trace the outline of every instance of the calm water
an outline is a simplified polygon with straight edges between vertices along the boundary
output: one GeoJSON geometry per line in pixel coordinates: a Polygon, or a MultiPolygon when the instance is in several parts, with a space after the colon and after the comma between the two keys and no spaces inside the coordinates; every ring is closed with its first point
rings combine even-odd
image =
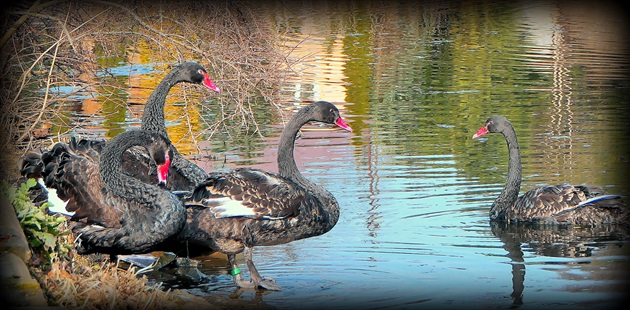
{"type": "MultiPolygon", "coordinates": [[[[407,4],[344,4],[332,2],[310,6],[271,5],[265,15],[292,57],[305,59],[294,68],[298,74],[282,87],[287,102],[285,118],[302,106],[316,100],[334,101],[355,132],[351,133],[315,125],[305,126],[295,154],[303,175],[334,193],[341,207],[341,217],[335,228],[325,235],[279,246],[254,248],[254,261],[261,274],[274,277],[284,290],[265,293],[235,292],[225,259],[202,256],[202,270],[211,281],[190,291],[203,296],[221,295],[279,308],[500,308],[521,307],[526,309],[612,307],[620,303],[628,288],[629,245],[612,226],[599,229],[520,229],[489,224],[488,209],[502,188],[507,169],[507,151],[503,137],[494,135],[475,141],[470,138],[488,117],[499,113],[509,118],[518,132],[524,167],[522,189],[563,182],[596,184],[627,197],[630,193],[630,179],[625,174],[629,159],[625,145],[628,132],[624,117],[630,110],[627,55],[629,51],[624,35],[625,17],[605,7],[581,5],[577,7],[519,3],[407,4]]],[[[242,144],[237,140],[201,142],[201,155],[190,152],[206,169],[221,170],[247,165],[275,171],[275,151],[282,125],[279,119],[264,125],[265,140],[255,137],[242,144]]],[[[95,122],[93,130],[112,130],[107,124],[95,122]]],[[[138,66],[140,75],[152,73],[150,66],[138,66]]],[[[193,146],[181,142],[179,148],[194,150],[193,146]]],[[[168,130],[177,135],[177,125],[168,130]]],[[[138,117],[124,123],[130,126],[138,117]]]]}

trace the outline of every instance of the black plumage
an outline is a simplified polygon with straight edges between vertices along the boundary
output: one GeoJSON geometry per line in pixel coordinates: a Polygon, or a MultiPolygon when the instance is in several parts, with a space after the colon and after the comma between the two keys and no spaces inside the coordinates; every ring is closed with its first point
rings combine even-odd
{"type": "Polygon", "coordinates": [[[261,278],[252,261],[252,247],[257,246],[266,246],[286,243],[300,239],[321,235],[333,228],[339,217],[339,205],[331,193],[304,178],[299,171],[293,157],[294,143],[299,129],[309,121],[318,121],[336,125],[347,130],[352,131],[340,116],[337,108],[329,102],[319,101],[303,108],[295,114],[284,130],[278,148],[279,173],[275,174],[258,169],[242,168],[224,172],[214,172],[184,201],[189,208],[187,224],[177,238],[192,248],[226,253],[234,271],[239,270],[234,255],[243,252],[251,275],[251,281],[244,280],[239,272],[235,272],[235,280],[238,286],[271,289],[279,289],[274,280],[261,278]]]}
{"type": "Polygon", "coordinates": [[[138,130],[132,130],[120,134],[112,139],[97,153],[93,148],[74,145],[75,149],[70,148],[68,144],[60,142],[41,154],[42,176],[47,187],[56,189],[60,199],[67,200],[66,210],[72,212],[73,231],[76,235],[76,244],[78,252],[83,254],[96,252],[114,254],[145,253],[152,250],[157,246],[180,231],[186,221],[186,210],[181,201],[169,191],[157,186],[158,177],[150,184],[143,183],[128,174],[123,167],[123,155],[127,149],[139,145],[146,150],[164,179],[168,170],[173,151],[169,142],[159,134],[138,130]]]}
{"type": "MultiPolygon", "coordinates": [[[[165,120],[164,109],[167,95],[172,87],[181,82],[200,84],[213,91],[220,92],[208,75],[205,69],[200,65],[194,62],[185,62],[173,68],[163,79],[151,94],[143,111],[141,129],[162,134],[163,136],[168,137],[165,125],[165,120]]],[[[196,185],[201,182],[207,177],[207,173],[197,165],[189,161],[175,149],[168,182],[169,189],[176,190],[191,190],[196,185]]],[[[128,154],[131,155],[137,160],[125,160],[126,165],[130,165],[128,171],[133,171],[133,175],[137,178],[144,180],[154,172],[154,167],[148,166],[149,162],[146,157],[137,152],[128,154]]]]}
{"type": "MultiPolygon", "coordinates": [[[[207,88],[218,92],[220,91],[210,79],[204,68],[195,62],[185,62],[175,67],[168,73],[154,90],[147,101],[143,112],[141,129],[151,132],[159,133],[168,139],[165,123],[164,109],[167,95],[172,87],[178,83],[183,82],[203,85],[207,88]]],[[[175,148],[167,184],[169,189],[176,190],[188,191],[207,178],[207,174],[202,168],[186,159],[175,148]]],[[[155,167],[154,163],[141,148],[131,148],[124,153],[123,167],[132,176],[146,183],[151,183],[156,178],[155,167]]],[[[102,150],[108,142],[104,139],[78,139],[73,137],[69,144],[70,149],[79,152],[96,160],[102,150]]],[[[21,164],[22,174],[37,178],[41,176],[42,167],[37,165],[37,161],[42,152],[27,153],[21,164]]]]}
{"type": "Polygon", "coordinates": [[[583,185],[577,186],[566,184],[540,187],[529,191],[519,197],[522,173],[521,157],[515,130],[509,121],[504,116],[495,116],[489,118],[483,127],[478,130],[472,138],[476,138],[487,133],[500,133],[505,137],[509,152],[508,176],[503,190],[490,208],[490,219],[499,221],[516,222],[534,222],[548,224],[575,225],[622,224],[630,224],[630,213],[621,196],[615,195],[607,195],[605,191],[599,187],[583,185]]]}

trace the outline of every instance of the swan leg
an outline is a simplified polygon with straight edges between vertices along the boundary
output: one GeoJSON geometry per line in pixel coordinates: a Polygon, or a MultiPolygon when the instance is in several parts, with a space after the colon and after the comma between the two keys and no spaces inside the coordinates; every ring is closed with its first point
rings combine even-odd
{"type": "Polygon", "coordinates": [[[235,254],[228,254],[228,259],[231,266],[232,270],[231,272],[234,278],[235,283],[239,288],[250,289],[256,289],[260,288],[270,290],[280,290],[281,288],[276,284],[274,279],[269,277],[265,278],[260,276],[252,261],[252,257],[251,248],[247,247],[245,249],[245,257],[247,265],[250,271],[251,277],[250,281],[244,279],[236,262],[235,254]]]}
{"type": "Polygon", "coordinates": [[[258,287],[269,290],[281,290],[281,287],[277,285],[275,280],[270,277],[261,277],[253,263],[252,256],[252,247],[245,247],[244,252],[245,260],[251,275],[251,281],[258,287]]]}
{"type": "Polygon", "coordinates": [[[236,285],[240,288],[250,289],[254,289],[256,288],[255,284],[251,281],[243,279],[241,272],[236,262],[236,255],[234,254],[228,254],[228,259],[232,269],[231,273],[234,279],[236,285]]]}

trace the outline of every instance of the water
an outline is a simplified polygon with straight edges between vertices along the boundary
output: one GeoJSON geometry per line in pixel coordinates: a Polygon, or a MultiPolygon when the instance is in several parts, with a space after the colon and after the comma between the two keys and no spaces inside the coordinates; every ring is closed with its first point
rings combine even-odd
{"type": "MultiPolygon", "coordinates": [[[[351,133],[316,125],[307,125],[294,153],[304,176],[333,192],[341,207],[341,217],[334,229],[325,235],[278,246],[254,248],[254,261],[262,275],[274,277],[283,291],[261,293],[235,291],[226,261],[220,257],[200,257],[203,271],[212,281],[188,291],[204,296],[223,296],[282,309],[307,308],[549,308],[560,309],[616,307],[623,299],[628,287],[629,244],[613,227],[565,230],[504,227],[488,223],[489,206],[502,189],[507,169],[507,150],[502,136],[492,135],[473,141],[470,136],[492,115],[501,114],[511,120],[518,133],[524,168],[522,188],[526,190],[545,184],[595,184],[628,198],[630,185],[624,169],[630,159],[625,146],[628,130],[623,116],[629,114],[628,46],[623,33],[624,17],[605,6],[481,2],[412,4],[319,2],[315,4],[271,4],[264,13],[293,57],[305,57],[294,69],[299,73],[282,88],[290,112],[316,99],[334,102],[355,132],[351,133]]],[[[201,152],[215,157],[196,156],[192,145],[177,144],[207,169],[223,170],[245,165],[275,171],[275,151],[282,125],[278,119],[262,129],[269,134],[265,140],[201,143],[201,152]]],[[[139,118],[130,118],[94,130],[129,127],[139,118]]],[[[178,132],[175,125],[168,132],[178,132]]]]}

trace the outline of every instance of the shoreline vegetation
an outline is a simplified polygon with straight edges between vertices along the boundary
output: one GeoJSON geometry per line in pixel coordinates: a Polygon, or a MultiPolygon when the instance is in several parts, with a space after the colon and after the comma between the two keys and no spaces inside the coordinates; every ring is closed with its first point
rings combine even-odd
{"type": "MultiPolygon", "coordinates": [[[[10,197],[31,247],[32,256],[27,263],[32,276],[37,279],[50,305],[71,308],[99,309],[104,308],[231,308],[235,301],[216,297],[216,304],[207,301],[213,296],[201,298],[179,290],[163,290],[159,284],[151,284],[147,278],[136,274],[134,269],[123,270],[115,263],[77,254],[72,247],[72,237],[63,218],[47,214],[47,204],[34,203],[27,190],[34,180],[19,180],[18,160],[29,151],[50,146],[75,130],[83,128],[91,117],[112,114],[103,103],[83,124],[70,122],[68,107],[80,105],[86,92],[100,102],[107,101],[109,105],[128,107],[141,102],[130,102],[130,91],[126,75],[124,81],[109,69],[124,63],[139,67],[150,62],[155,72],[166,73],[170,65],[189,60],[197,61],[209,70],[212,79],[222,90],[221,96],[207,95],[187,85],[173,91],[185,105],[200,105],[199,109],[186,109],[186,115],[175,115],[185,120],[200,119],[201,126],[186,122],[183,138],[195,142],[210,138],[217,133],[228,135],[235,130],[246,130],[260,135],[252,104],[266,104],[268,111],[279,110],[279,86],[291,73],[291,60],[275,43],[271,28],[254,13],[261,9],[253,3],[236,1],[213,3],[178,2],[174,3],[95,1],[27,1],[5,6],[0,51],[0,78],[2,83],[0,125],[3,133],[0,137],[1,159],[4,163],[0,168],[2,194],[10,197]],[[211,105],[218,106],[210,119],[204,115],[211,105]],[[47,235],[41,239],[34,237],[43,228],[48,229],[47,235]]],[[[120,132],[111,131],[106,134],[108,138],[120,132]]]]}
{"type": "Polygon", "coordinates": [[[50,203],[44,202],[40,204],[34,203],[35,198],[30,190],[37,182],[33,179],[19,181],[19,186],[11,186],[4,180],[0,189],[0,194],[7,197],[15,211],[31,251],[31,255],[27,262],[30,273],[39,284],[50,306],[61,306],[67,308],[101,309],[106,308],[112,309],[125,308],[142,309],[171,308],[224,308],[213,304],[206,299],[178,290],[163,290],[161,283],[151,283],[147,276],[139,274],[137,267],[120,268],[120,261],[112,262],[108,256],[98,254],[85,256],[77,254],[73,247],[74,238],[68,227],[66,217],[58,214],[48,214],[47,209],[50,203]]]}

